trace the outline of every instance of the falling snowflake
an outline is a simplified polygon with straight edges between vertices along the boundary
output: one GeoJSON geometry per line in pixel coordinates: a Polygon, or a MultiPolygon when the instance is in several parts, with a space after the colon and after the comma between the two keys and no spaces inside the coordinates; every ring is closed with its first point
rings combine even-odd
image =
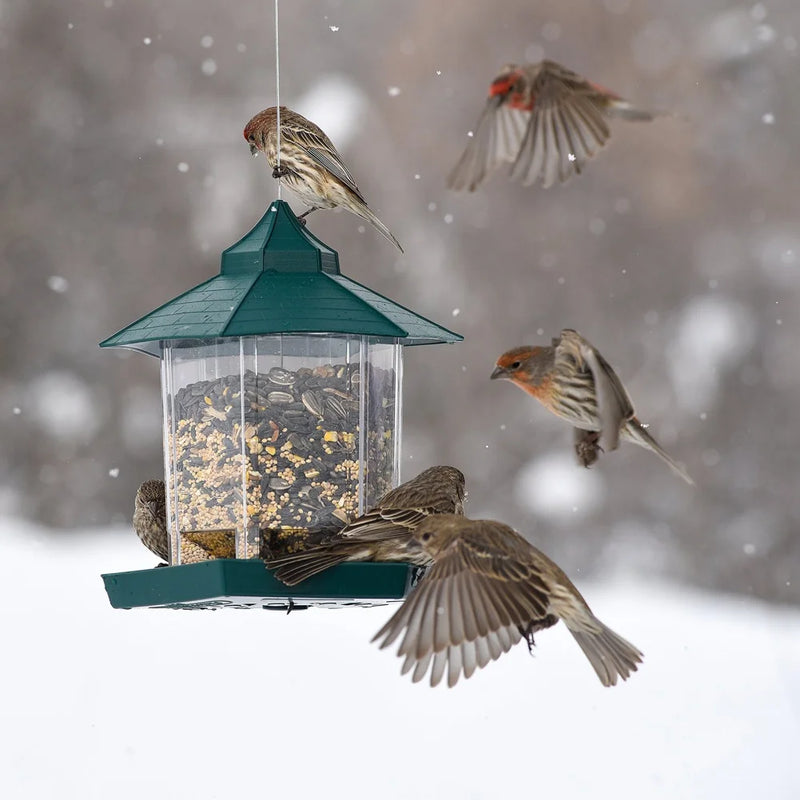
{"type": "Polygon", "coordinates": [[[186,173],[189,171],[189,167],[188,163],[184,162],[180,162],[177,166],[178,171],[182,173],[186,173]]]}
{"type": "Polygon", "coordinates": [[[69,287],[69,282],[64,277],[55,275],[49,277],[47,281],[48,288],[57,293],[65,293],[69,287]]]}
{"type": "Polygon", "coordinates": [[[144,37],[143,40],[142,39],[144,45],[149,45],[152,43],[152,39],[149,37],[144,37]]]}
{"type": "Polygon", "coordinates": [[[388,88],[388,92],[389,96],[394,97],[398,97],[401,93],[401,89],[396,86],[392,86],[388,88]]]}
{"type": "Polygon", "coordinates": [[[108,473],[110,477],[114,478],[118,477],[120,472],[119,468],[115,467],[110,469],[109,469],[108,473]]]}
{"type": "Polygon", "coordinates": [[[332,25],[328,28],[333,32],[338,32],[340,28],[339,27],[339,26],[332,25]]]}

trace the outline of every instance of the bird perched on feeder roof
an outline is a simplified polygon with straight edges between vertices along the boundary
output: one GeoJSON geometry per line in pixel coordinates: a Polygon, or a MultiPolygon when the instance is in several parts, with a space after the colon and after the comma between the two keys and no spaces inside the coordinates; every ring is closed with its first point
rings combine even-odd
{"type": "Polygon", "coordinates": [[[547,60],[534,64],[509,64],[492,80],[486,105],[479,119],[471,141],[448,178],[448,188],[473,191],[501,165],[510,164],[510,177],[528,186],[540,179],[544,188],[551,186],[558,178],[562,183],[574,173],[580,174],[585,164],[610,138],[608,119],[616,117],[638,121],[654,119],[655,113],[635,107],[629,101],[552,61],[547,60]]]}
{"type": "Polygon", "coordinates": [[[402,252],[402,247],[392,233],[369,208],[352,175],[329,138],[317,125],[285,106],[280,106],[280,167],[277,156],[277,107],[270,107],[258,113],[245,126],[243,134],[254,157],[262,151],[273,170],[273,177],[282,178],[286,185],[310,208],[299,216],[301,220],[316,209],[340,207],[366,220],[402,252]]]}
{"type": "Polygon", "coordinates": [[[407,552],[406,544],[416,527],[431,514],[448,513],[463,515],[463,502],[465,495],[465,479],[461,470],[448,466],[435,466],[425,470],[417,476],[385,494],[372,509],[346,526],[329,542],[323,545],[268,561],[267,565],[279,580],[291,587],[326,569],[346,561],[407,562],[423,566],[432,563],[427,554],[419,549],[412,553],[407,552]]]}
{"type": "Polygon", "coordinates": [[[689,484],[694,483],[684,468],[670,457],[636,417],[631,400],[616,373],[595,347],[574,330],[564,328],[558,338],[553,338],[551,346],[520,346],[507,351],[498,358],[490,378],[509,380],[535,398],[548,410],[575,426],[575,448],[580,463],[587,467],[596,461],[599,451],[607,452],[616,449],[621,437],[657,454],[678,475],[689,484]]]}
{"type": "Polygon", "coordinates": [[[420,524],[405,546],[411,554],[422,551],[434,564],[395,613],[374,637],[384,649],[404,634],[397,654],[405,658],[402,675],[413,669],[412,680],[418,683],[430,669],[431,686],[439,685],[446,672],[449,687],[455,685],[462,673],[466,679],[524,638],[533,649],[533,633],[563,621],[583,651],[604,686],[614,686],[619,678],[627,679],[644,657],[640,651],[596,618],[581,594],[559,567],[509,526],[491,520],[472,520],[456,515],[432,515],[420,524]]]}

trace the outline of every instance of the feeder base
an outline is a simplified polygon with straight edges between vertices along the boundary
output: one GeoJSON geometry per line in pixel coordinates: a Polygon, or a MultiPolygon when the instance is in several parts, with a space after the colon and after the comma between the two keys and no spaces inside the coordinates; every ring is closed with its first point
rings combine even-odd
{"type": "Polygon", "coordinates": [[[289,611],[315,607],[339,608],[344,607],[368,607],[402,600],[424,574],[425,569],[402,563],[344,563],[329,569],[293,587],[284,585],[257,559],[217,559],[198,563],[101,575],[112,607],[126,609],[149,607],[182,609],[257,608],[289,611]]]}

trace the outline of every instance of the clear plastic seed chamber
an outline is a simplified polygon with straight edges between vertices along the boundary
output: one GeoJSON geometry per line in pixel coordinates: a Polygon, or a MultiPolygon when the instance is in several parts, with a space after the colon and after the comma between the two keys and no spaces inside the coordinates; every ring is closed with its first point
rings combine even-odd
{"type": "Polygon", "coordinates": [[[370,604],[403,597],[413,583],[415,570],[402,564],[342,564],[295,587],[284,587],[265,567],[263,558],[302,550],[324,541],[399,482],[402,396],[402,352],[404,346],[458,341],[462,338],[341,274],[337,255],[300,224],[286,203],[276,200],[253,230],[222,254],[220,274],[180,295],[103,342],[100,346],[132,348],[160,358],[169,567],[103,575],[111,603],[116,607],[161,606],[188,608],[228,605],[243,607],[370,604]]]}
{"type": "Polygon", "coordinates": [[[396,484],[400,451],[400,419],[401,345],[364,336],[283,334],[271,336],[250,336],[204,342],[182,341],[165,343],[162,356],[164,440],[171,564],[187,564],[215,557],[258,558],[293,552],[320,543],[365,509],[396,484]]]}

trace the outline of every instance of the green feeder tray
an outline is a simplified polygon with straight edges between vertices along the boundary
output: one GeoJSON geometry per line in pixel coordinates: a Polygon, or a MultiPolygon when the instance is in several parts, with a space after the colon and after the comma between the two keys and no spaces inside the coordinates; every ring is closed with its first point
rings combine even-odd
{"type": "Polygon", "coordinates": [[[177,608],[255,607],[276,608],[366,606],[401,600],[422,572],[406,564],[341,564],[291,589],[275,579],[258,556],[264,551],[263,531],[277,531],[279,545],[292,550],[302,549],[308,531],[326,530],[334,510],[352,517],[361,513],[397,482],[401,435],[402,353],[404,346],[457,342],[463,338],[340,273],[338,253],[319,240],[298,220],[287,203],[276,200],[250,232],[222,253],[219,273],[135,321],[101,343],[101,347],[125,347],[160,358],[164,429],[169,567],[103,575],[111,606],[118,608],[158,607],[177,608]],[[187,543],[188,531],[234,530],[232,558],[210,560],[187,543]],[[279,540],[286,530],[299,530],[300,542],[279,540]]]}
{"type": "Polygon", "coordinates": [[[119,609],[148,608],[198,609],[235,608],[239,609],[254,608],[285,610],[305,609],[312,606],[332,608],[351,607],[368,607],[402,600],[425,572],[424,568],[394,563],[347,563],[336,566],[293,587],[285,586],[267,570],[262,561],[255,559],[217,559],[186,565],[106,574],[102,576],[111,606],[119,609]]]}

